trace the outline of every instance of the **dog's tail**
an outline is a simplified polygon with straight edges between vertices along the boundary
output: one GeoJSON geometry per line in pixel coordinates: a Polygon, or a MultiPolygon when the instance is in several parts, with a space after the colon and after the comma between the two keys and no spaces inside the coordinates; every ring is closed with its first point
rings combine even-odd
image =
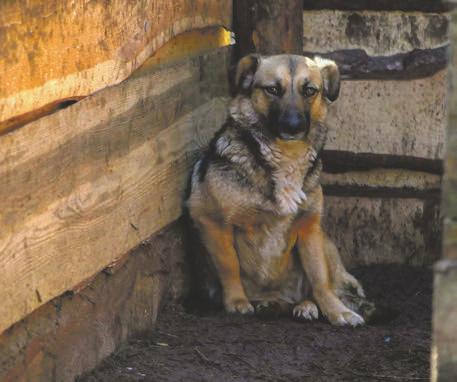
{"type": "Polygon", "coordinates": [[[398,316],[398,312],[390,307],[376,304],[365,297],[359,296],[354,289],[349,288],[339,295],[342,302],[350,309],[362,316],[367,324],[383,324],[391,321],[398,316]]]}
{"type": "Polygon", "coordinates": [[[357,279],[347,272],[343,264],[338,250],[333,242],[326,236],[324,241],[325,245],[325,252],[330,270],[335,293],[341,300],[345,306],[362,316],[367,324],[381,324],[393,320],[398,314],[396,311],[388,307],[377,304],[368,299],[365,295],[364,289],[357,279]]]}
{"type": "Polygon", "coordinates": [[[190,194],[190,184],[186,193],[183,205],[183,214],[182,219],[184,228],[183,237],[183,242],[190,270],[190,283],[189,288],[183,302],[184,308],[195,313],[203,313],[221,309],[223,306],[222,291],[222,287],[218,279],[208,252],[201,240],[201,236],[190,215],[186,202],[190,194]]]}

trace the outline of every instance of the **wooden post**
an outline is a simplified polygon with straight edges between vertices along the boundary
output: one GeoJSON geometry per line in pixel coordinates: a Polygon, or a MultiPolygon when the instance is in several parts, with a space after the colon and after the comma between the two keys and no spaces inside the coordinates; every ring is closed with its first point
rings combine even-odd
{"type": "Polygon", "coordinates": [[[303,48],[303,0],[234,0],[234,15],[233,28],[236,35],[237,44],[235,50],[236,58],[240,58],[248,53],[257,52],[263,54],[278,54],[283,53],[302,54],[303,48]]]}
{"type": "MultiPolygon", "coordinates": [[[[442,212],[444,224],[443,251],[443,258],[435,266],[434,295],[433,331],[432,370],[432,381],[457,381],[457,375],[457,248],[457,7],[451,13],[450,33],[451,53],[449,58],[451,83],[448,104],[448,112],[449,116],[446,140],[445,173],[443,179],[443,191],[442,212]]],[[[455,6],[457,1],[448,2],[455,6]]]]}

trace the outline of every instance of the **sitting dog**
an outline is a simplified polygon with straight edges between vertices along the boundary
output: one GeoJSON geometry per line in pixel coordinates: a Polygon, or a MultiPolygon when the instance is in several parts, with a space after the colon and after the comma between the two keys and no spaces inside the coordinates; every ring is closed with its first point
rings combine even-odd
{"type": "Polygon", "coordinates": [[[364,323],[363,313],[371,313],[375,306],[365,300],[363,288],[355,278],[346,271],[335,246],[322,230],[323,193],[319,180],[322,168],[321,155],[328,130],[324,123],[328,105],[339,96],[340,81],[338,68],[334,62],[316,57],[312,59],[296,55],[259,56],[251,54],[241,59],[237,67],[235,79],[236,93],[228,108],[228,118],[220,130],[216,133],[203,157],[196,163],[191,174],[189,195],[184,202],[203,247],[197,250],[200,264],[207,264],[209,268],[199,279],[204,293],[212,299],[218,296],[218,286],[222,287],[222,300],[227,312],[249,313],[262,310],[272,305],[287,309],[296,317],[309,320],[318,318],[319,310],[332,324],[357,326],[364,323]]]}

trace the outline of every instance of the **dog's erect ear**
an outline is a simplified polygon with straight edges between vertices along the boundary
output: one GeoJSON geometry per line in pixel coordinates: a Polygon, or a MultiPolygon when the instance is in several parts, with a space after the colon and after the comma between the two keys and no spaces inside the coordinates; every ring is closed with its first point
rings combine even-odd
{"type": "Polygon", "coordinates": [[[335,62],[330,60],[319,57],[314,57],[314,61],[318,66],[320,70],[323,82],[323,94],[325,98],[332,102],[338,98],[340,89],[340,77],[339,70],[335,62]]]}
{"type": "Polygon", "coordinates": [[[244,57],[238,62],[236,71],[235,80],[236,93],[244,92],[248,92],[250,90],[254,80],[254,76],[260,62],[260,55],[256,54],[251,54],[244,57]]]}

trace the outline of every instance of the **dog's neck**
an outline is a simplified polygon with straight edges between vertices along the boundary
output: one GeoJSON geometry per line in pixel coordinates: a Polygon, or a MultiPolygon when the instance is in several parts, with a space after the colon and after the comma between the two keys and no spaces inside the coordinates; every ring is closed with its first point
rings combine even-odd
{"type": "Polygon", "coordinates": [[[279,139],[275,139],[277,140],[264,142],[263,150],[263,154],[268,162],[272,164],[273,170],[271,174],[274,186],[274,190],[273,195],[277,205],[277,210],[280,215],[287,215],[297,213],[299,207],[307,198],[306,193],[308,190],[306,184],[311,185],[307,180],[307,176],[314,167],[317,154],[315,150],[307,140],[286,141],[279,139]]]}

